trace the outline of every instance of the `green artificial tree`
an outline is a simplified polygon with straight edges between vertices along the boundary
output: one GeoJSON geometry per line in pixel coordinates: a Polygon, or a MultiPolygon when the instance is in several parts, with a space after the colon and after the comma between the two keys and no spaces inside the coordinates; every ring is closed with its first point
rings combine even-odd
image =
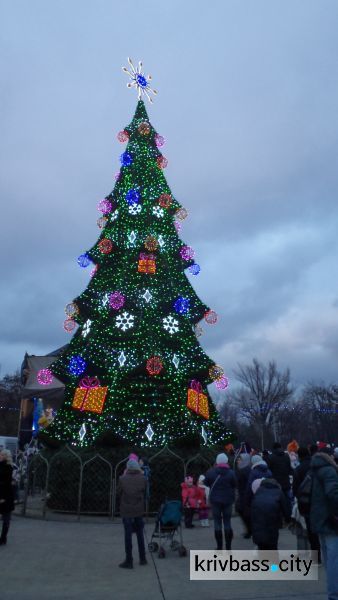
{"type": "Polygon", "coordinates": [[[71,331],[78,324],[78,328],[62,355],[46,370],[38,374],[39,381],[48,385],[54,376],[65,383],[65,399],[53,422],[43,433],[45,440],[65,442],[84,447],[96,445],[109,439],[116,443],[126,443],[135,447],[160,446],[190,437],[199,437],[203,444],[215,444],[228,440],[230,435],[221,421],[207,390],[207,385],[214,381],[219,388],[228,386],[223,371],[205,354],[197,338],[200,333],[199,321],[204,318],[213,323],[218,317],[197,296],[186,274],[194,276],[201,270],[194,260],[194,251],[180,240],[178,232],[187,212],[172,195],[163,173],[167,161],[160,150],[165,140],[151,126],[141,94],[150,92],[149,81],[130,63],[133,83],[139,92],[139,99],[133,120],[118,136],[119,141],[128,143],[121,157],[121,167],[114,189],[98,206],[103,215],[97,221],[102,232],[96,244],[77,260],[82,267],[93,262],[95,266],[87,289],[66,307],[65,329],[71,331]]]}

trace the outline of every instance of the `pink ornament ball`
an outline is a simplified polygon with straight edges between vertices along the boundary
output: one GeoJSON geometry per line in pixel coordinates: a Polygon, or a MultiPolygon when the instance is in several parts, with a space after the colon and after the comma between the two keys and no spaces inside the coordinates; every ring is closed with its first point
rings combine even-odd
{"type": "Polygon", "coordinates": [[[38,371],[37,376],[37,380],[40,385],[49,385],[51,384],[53,379],[53,375],[50,369],[46,368],[48,369],[42,369],[38,371]]]}
{"type": "Polygon", "coordinates": [[[217,389],[224,390],[228,388],[229,384],[229,379],[224,375],[218,379],[214,382],[217,389]]]}
{"type": "Polygon", "coordinates": [[[119,181],[121,174],[120,170],[119,172],[118,172],[114,175],[115,181],[119,181]]]}
{"type": "Polygon", "coordinates": [[[192,259],[193,257],[194,259],[195,252],[191,247],[187,246],[183,246],[180,250],[180,254],[182,259],[187,261],[192,259]]]}
{"type": "Polygon", "coordinates": [[[112,205],[110,201],[107,199],[102,199],[98,204],[97,209],[104,214],[106,214],[110,213],[112,209],[112,205]]]}
{"type": "Polygon", "coordinates": [[[112,309],[117,310],[118,310],[124,305],[125,301],[125,296],[121,293],[118,291],[111,293],[109,297],[109,304],[112,309]]]}
{"type": "Polygon", "coordinates": [[[69,318],[64,321],[63,326],[64,330],[68,333],[70,333],[74,330],[76,326],[76,322],[73,319],[69,318]]]}
{"type": "Polygon", "coordinates": [[[117,138],[119,142],[123,143],[129,140],[129,135],[127,131],[126,130],[122,130],[117,134],[117,138]]]}
{"type": "Polygon", "coordinates": [[[156,134],[155,137],[155,143],[158,148],[163,146],[165,143],[165,138],[162,136],[158,134],[156,134]]]}
{"type": "Polygon", "coordinates": [[[204,316],[205,321],[209,324],[214,324],[217,322],[218,318],[218,316],[216,312],[212,310],[210,310],[206,312],[204,316]]]}
{"type": "Polygon", "coordinates": [[[164,169],[167,167],[168,163],[168,162],[167,158],[162,155],[160,155],[157,159],[157,164],[159,168],[164,169]]]}

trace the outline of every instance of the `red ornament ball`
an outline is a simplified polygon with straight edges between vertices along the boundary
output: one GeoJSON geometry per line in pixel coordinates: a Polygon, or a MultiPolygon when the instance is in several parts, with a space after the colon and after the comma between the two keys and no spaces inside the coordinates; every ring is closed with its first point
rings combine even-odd
{"type": "Polygon", "coordinates": [[[146,367],[147,370],[150,375],[156,375],[160,373],[163,368],[163,364],[160,357],[158,356],[153,356],[147,360],[146,367]]]}
{"type": "Polygon", "coordinates": [[[162,155],[160,155],[157,159],[157,164],[159,168],[163,169],[167,167],[168,163],[168,162],[167,158],[162,155]]]}
{"type": "Polygon", "coordinates": [[[117,138],[119,142],[123,143],[129,140],[129,135],[127,131],[126,130],[122,130],[124,131],[120,131],[117,135],[117,138]]]}
{"type": "Polygon", "coordinates": [[[113,244],[112,241],[106,238],[103,238],[99,243],[98,245],[99,249],[102,254],[110,254],[113,248],[113,244]]]}
{"type": "Polygon", "coordinates": [[[218,316],[216,312],[212,310],[210,310],[206,312],[204,316],[205,321],[209,324],[214,324],[217,322],[218,318],[218,316]]]}
{"type": "Polygon", "coordinates": [[[169,194],[164,194],[166,193],[162,194],[161,194],[158,199],[159,204],[161,207],[166,209],[170,207],[172,203],[172,196],[169,194]]]}
{"type": "Polygon", "coordinates": [[[76,323],[73,319],[69,318],[65,320],[63,324],[63,327],[66,332],[70,333],[75,329],[76,323]]]}

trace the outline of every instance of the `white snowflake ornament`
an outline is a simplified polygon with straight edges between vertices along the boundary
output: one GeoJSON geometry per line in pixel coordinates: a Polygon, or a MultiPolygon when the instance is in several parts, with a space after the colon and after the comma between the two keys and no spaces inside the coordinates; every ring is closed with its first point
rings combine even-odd
{"type": "Polygon", "coordinates": [[[166,329],[171,335],[179,331],[179,324],[177,320],[173,317],[170,315],[162,319],[164,329],[166,329]]]}
{"type": "Polygon", "coordinates": [[[152,210],[154,216],[156,216],[158,218],[162,218],[164,215],[164,209],[159,206],[154,206],[152,210]]]}
{"type": "Polygon", "coordinates": [[[126,331],[134,326],[134,316],[129,313],[125,311],[124,312],[116,317],[116,327],[122,329],[122,331],[126,331]]]}
{"type": "Polygon", "coordinates": [[[139,204],[133,203],[135,204],[131,204],[128,208],[128,212],[132,215],[137,215],[141,212],[142,208],[143,207],[139,204]]]}

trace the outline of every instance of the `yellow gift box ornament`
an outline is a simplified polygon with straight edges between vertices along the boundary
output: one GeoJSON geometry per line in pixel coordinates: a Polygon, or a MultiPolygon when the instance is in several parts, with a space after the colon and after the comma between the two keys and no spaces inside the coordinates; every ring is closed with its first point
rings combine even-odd
{"type": "Polygon", "coordinates": [[[104,404],[108,389],[108,387],[101,387],[97,377],[91,377],[87,376],[82,379],[78,388],[76,388],[73,400],[72,407],[81,411],[86,411],[98,413],[102,413],[104,404]]]}
{"type": "Polygon", "coordinates": [[[202,385],[196,380],[192,380],[188,392],[187,407],[191,410],[195,412],[206,419],[209,419],[209,408],[208,399],[206,395],[202,393],[202,385]]]}
{"type": "Polygon", "coordinates": [[[138,265],[138,272],[150,274],[152,274],[156,273],[156,255],[152,253],[147,254],[142,252],[139,256],[138,265]]]}

